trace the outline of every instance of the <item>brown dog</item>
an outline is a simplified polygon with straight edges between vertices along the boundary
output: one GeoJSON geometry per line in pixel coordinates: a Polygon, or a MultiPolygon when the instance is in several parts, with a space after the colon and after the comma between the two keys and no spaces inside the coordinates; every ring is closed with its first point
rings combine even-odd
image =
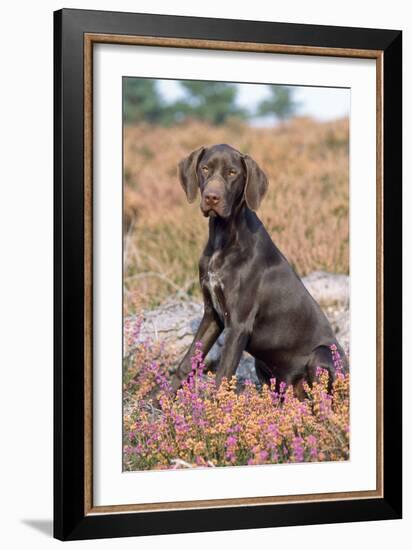
{"type": "Polygon", "coordinates": [[[302,382],[306,380],[311,384],[315,377],[317,366],[328,369],[330,390],[335,376],[335,366],[330,346],[335,346],[345,369],[347,365],[346,357],[334,334],[332,327],[319,306],[309,293],[286,259],[273,242],[255,212],[258,208],[268,188],[268,181],[263,171],[250,156],[244,155],[229,145],[220,144],[208,148],[202,147],[193,152],[179,164],[179,178],[189,202],[194,202],[200,189],[200,208],[204,216],[209,217],[209,238],[199,263],[200,283],[204,301],[204,315],[193,342],[172,379],[172,386],[176,390],[191,371],[191,360],[197,340],[201,342],[204,355],[208,352],[224,329],[226,333],[220,362],[217,371],[217,384],[225,377],[230,379],[235,373],[243,351],[248,351],[255,359],[256,372],[261,382],[268,383],[271,378],[293,385],[298,396],[303,397],[302,382]]]}

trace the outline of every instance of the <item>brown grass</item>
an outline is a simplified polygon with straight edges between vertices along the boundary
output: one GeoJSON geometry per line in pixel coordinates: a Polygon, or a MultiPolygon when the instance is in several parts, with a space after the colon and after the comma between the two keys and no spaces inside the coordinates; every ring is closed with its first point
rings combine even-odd
{"type": "Polygon", "coordinates": [[[252,128],[235,120],[222,128],[196,122],[170,128],[164,128],[141,125],[125,128],[124,140],[125,224],[125,306],[128,313],[138,308],[154,306],[176,291],[198,297],[197,262],[207,237],[207,221],[201,214],[197,205],[189,205],[177,178],[177,163],[195,148],[216,143],[227,143],[252,156],[258,162],[269,178],[269,190],[258,213],[275,242],[301,276],[315,270],[348,273],[349,251],[348,202],[349,163],[348,152],[349,127],[347,119],[324,123],[302,118],[297,118],[276,128],[252,128]]]}

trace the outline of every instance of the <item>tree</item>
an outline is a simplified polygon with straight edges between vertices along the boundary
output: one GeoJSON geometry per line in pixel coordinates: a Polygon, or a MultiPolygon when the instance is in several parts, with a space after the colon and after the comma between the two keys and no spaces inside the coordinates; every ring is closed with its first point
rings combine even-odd
{"type": "Polygon", "coordinates": [[[127,124],[142,121],[146,121],[153,124],[161,122],[164,115],[165,106],[162,98],[157,89],[155,79],[126,78],[124,86],[124,101],[123,105],[125,121],[127,124]]]}
{"type": "Polygon", "coordinates": [[[123,106],[125,123],[129,124],[143,121],[153,124],[168,126],[189,118],[204,120],[216,125],[224,124],[228,118],[235,117],[244,119],[249,115],[246,110],[239,107],[236,103],[237,89],[235,85],[222,82],[184,81],[180,82],[185,94],[184,98],[171,102],[166,102],[160,93],[155,79],[127,78],[124,85],[124,101],[123,106]]]}
{"type": "Polygon", "coordinates": [[[236,105],[236,101],[237,90],[234,85],[221,82],[189,81],[182,81],[181,84],[185,91],[187,96],[185,101],[181,100],[176,102],[174,106],[178,118],[183,119],[187,117],[191,117],[207,121],[216,125],[222,125],[229,117],[246,118],[248,112],[236,105]]]}
{"type": "Polygon", "coordinates": [[[276,85],[268,85],[271,93],[271,97],[261,102],[258,107],[258,116],[274,115],[282,121],[288,118],[294,114],[299,104],[293,98],[294,92],[294,88],[276,85]]]}

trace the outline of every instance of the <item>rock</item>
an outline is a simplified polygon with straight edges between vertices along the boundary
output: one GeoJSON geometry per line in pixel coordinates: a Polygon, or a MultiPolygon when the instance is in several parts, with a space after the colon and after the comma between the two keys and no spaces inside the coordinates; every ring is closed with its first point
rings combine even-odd
{"type": "Polygon", "coordinates": [[[349,278],[347,275],[339,274],[332,274],[321,271],[316,271],[307,276],[302,278],[302,282],[316,301],[323,307],[338,304],[344,305],[347,309],[349,304],[349,278]]]}
{"type": "MultiPolygon", "coordinates": [[[[162,340],[169,345],[173,345],[182,357],[190,345],[201,320],[204,306],[198,302],[186,300],[169,299],[156,309],[145,311],[140,332],[139,340],[143,341],[147,338],[155,340],[162,340]]],[[[345,275],[331,274],[324,272],[314,272],[301,280],[308,290],[321,306],[330,321],[339,341],[347,353],[349,353],[349,277],[345,275]]],[[[237,375],[240,381],[247,379],[257,382],[253,358],[245,352],[239,364],[237,375]]],[[[224,331],[209,353],[206,359],[206,363],[211,369],[218,364],[225,333],[224,331]]]]}
{"type": "Polygon", "coordinates": [[[349,354],[350,337],[349,294],[349,276],[341,274],[333,274],[321,271],[317,271],[312,273],[306,277],[302,278],[303,283],[313,297],[321,306],[332,325],[339,343],[342,345],[346,353],[349,354]]]}
{"type": "Polygon", "coordinates": [[[140,332],[140,340],[144,340],[148,338],[155,340],[163,340],[167,343],[175,345],[179,349],[184,350],[191,344],[194,335],[199,325],[203,312],[203,304],[193,301],[169,299],[156,309],[145,311],[142,326],[140,332]]]}

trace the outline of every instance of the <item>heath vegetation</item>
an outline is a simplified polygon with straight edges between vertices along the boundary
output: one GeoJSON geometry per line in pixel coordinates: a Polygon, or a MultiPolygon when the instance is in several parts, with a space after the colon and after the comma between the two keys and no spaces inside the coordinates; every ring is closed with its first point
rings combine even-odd
{"type": "Polygon", "coordinates": [[[295,398],[291,387],[286,387],[281,383],[278,388],[273,378],[270,386],[258,388],[248,380],[240,392],[234,376],[230,381],[225,379],[217,389],[214,373],[205,373],[202,351],[199,343],[192,359],[192,371],[175,396],[171,391],[169,383],[170,364],[174,357],[160,343],[147,340],[138,343],[141,320],[138,316],[125,327],[126,355],[124,373],[124,470],[166,469],[303,462],[340,461],[349,459],[349,375],[342,372],[340,358],[336,348],[332,350],[337,373],[332,395],[327,394],[328,376],[326,371],[318,369],[318,378],[312,387],[304,386],[308,396],[303,402],[295,398]]]}

